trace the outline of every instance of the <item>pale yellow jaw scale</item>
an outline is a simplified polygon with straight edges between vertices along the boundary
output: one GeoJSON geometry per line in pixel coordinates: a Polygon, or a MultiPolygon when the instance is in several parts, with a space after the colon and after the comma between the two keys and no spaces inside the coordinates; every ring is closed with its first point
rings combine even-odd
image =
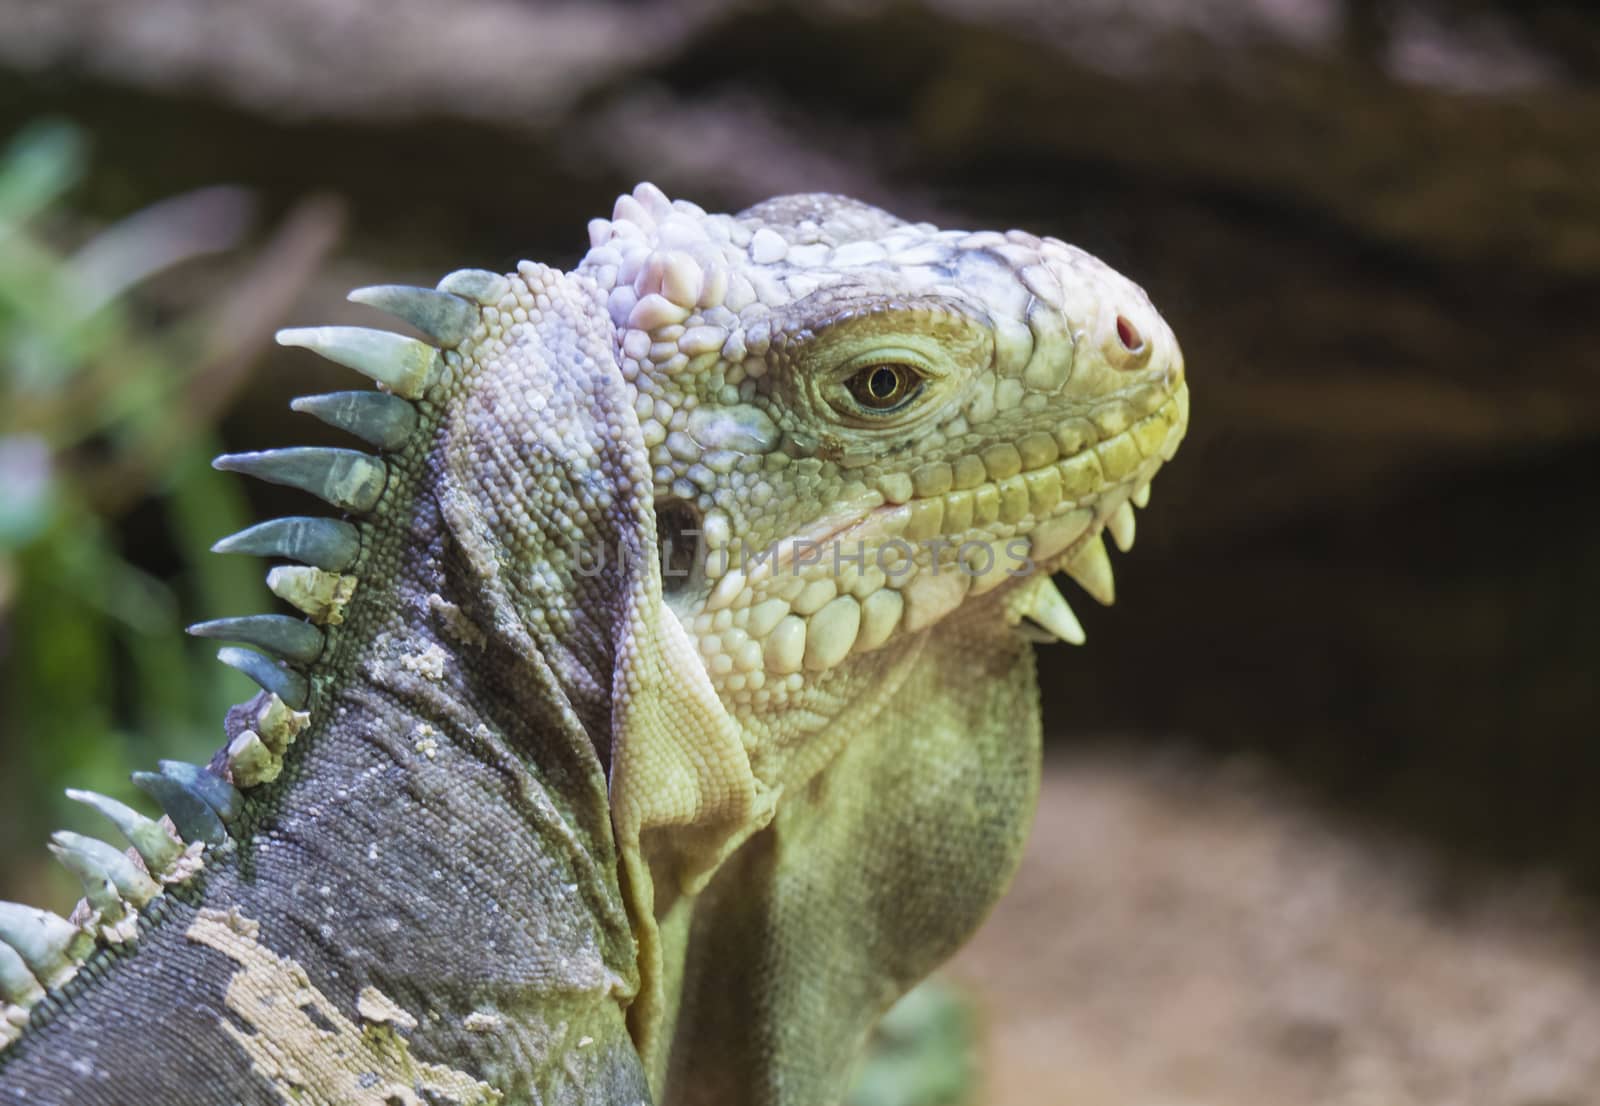
{"type": "Polygon", "coordinates": [[[951,463],[930,463],[879,482],[888,503],[836,538],[843,551],[836,561],[825,551],[802,565],[780,557],[728,568],[691,624],[713,679],[724,694],[759,708],[779,701],[802,686],[806,675],[880,648],[896,631],[915,632],[932,624],[964,602],[1030,570],[1034,577],[1008,597],[1004,618],[1014,626],[1026,619],[1053,639],[1081,643],[1083,631],[1047,573],[1063,570],[1103,604],[1115,598],[1110,563],[1099,535],[1102,526],[1124,552],[1134,543],[1134,507],[1147,504],[1153,473],[1175,453],[1187,424],[1188,390],[1180,376],[1173,388],[1161,383],[1106,404],[1089,417],[1066,420],[1054,433],[1034,432],[951,463]],[[1023,557],[1010,557],[1014,544],[1026,542],[1023,557]]]}

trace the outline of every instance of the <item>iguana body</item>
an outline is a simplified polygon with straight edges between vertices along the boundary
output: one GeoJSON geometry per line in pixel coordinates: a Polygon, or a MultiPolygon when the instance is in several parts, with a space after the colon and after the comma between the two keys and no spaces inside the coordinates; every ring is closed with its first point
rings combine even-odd
{"type": "Polygon", "coordinates": [[[146,781],[172,817],[161,827],[113,807],[144,860],[120,864],[78,839],[57,840],[90,891],[70,926],[10,905],[0,912],[1,1101],[23,1103],[820,1103],[839,1098],[854,1054],[876,1017],[969,935],[1010,877],[1037,785],[1039,718],[1027,625],[1075,640],[1080,632],[1047,573],[1063,565],[1103,602],[1112,598],[1101,529],[1127,544],[1152,473],[1175,450],[1188,417],[1181,354],[1141,291],[1080,251],[1032,235],[942,232],[836,196],[788,196],[735,216],[710,216],[645,184],[590,227],[593,249],[572,275],[527,263],[509,277],[465,270],[430,291],[376,288],[356,295],[413,321],[430,343],[339,327],[284,334],[378,378],[385,389],[300,404],[382,447],[384,455],[288,451],[223,459],[227,466],[315,490],[354,519],[269,525],[223,544],[310,563],[275,569],[270,582],[318,625],[268,618],[198,627],[271,648],[291,666],[231,653],[266,689],[228,717],[228,744],[205,773],[174,766],[146,781]]]}

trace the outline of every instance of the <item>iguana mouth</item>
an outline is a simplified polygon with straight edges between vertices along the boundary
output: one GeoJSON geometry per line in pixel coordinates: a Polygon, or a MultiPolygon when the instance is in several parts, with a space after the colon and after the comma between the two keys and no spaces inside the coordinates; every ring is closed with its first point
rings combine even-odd
{"type": "Polygon", "coordinates": [[[1069,418],[1050,431],[1035,431],[948,464],[922,465],[911,474],[908,498],[886,503],[875,512],[876,530],[915,542],[940,536],[954,540],[1030,536],[1030,560],[1044,565],[1055,560],[1095,521],[1104,522],[1136,494],[1142,499],[1156,470],[1175,453],[1187,422],[1188,391],[1180,376],[1174,387],[1152,386],[1093,411],[1090,419],[1069,418]]]}
{"type": "Polygon", "coordinates": [[[1104,527],[1124,553],[1132,547],[1135,533],[1133,509],[1147,505],[1153,475],[1175,454],[1187,427],[1189,394],[1180,366],[1163,378],[1093,409],[1087,418],[1070,416],[1051,430],[1033,431],[954,462],[921,465],[906,478],[892,477],[879,482],[888,500],[856,523],[834,526],[822,540],[839,538],[854,530],[871,540],[962,546],[1000,544],[1025,537],[1028,569],[1048,573],[1066,566],[1104,527]]]}
{"type": "Polygon", "coordinates": [[[1146,504],[1155,471],[1175,454],[1188,424],[1188,390],[1180,367],[1094,406],[1088,413],[950,462],[933,462],[877,480],[885,501],[869,508],[843,508],[808,530],[721,568],[701,611],[689,619],[693,631],[736,658],[717,678],[732,682],[735,696],[766,688],[770,679],[823,669],[883,645],[897,628],[913,633],[938,621],[965,600],[1029,577],[1037,579],[1005,596],[1005,618],[1012,626],[1031,618],[1063,641],[1082,642],[1082,630],[1047,576],[1063,570],[1101,604],[1113,602],[1114,586],[1102,530],[1125,552],[1134,543],[1134,508],[1146,504]]]}

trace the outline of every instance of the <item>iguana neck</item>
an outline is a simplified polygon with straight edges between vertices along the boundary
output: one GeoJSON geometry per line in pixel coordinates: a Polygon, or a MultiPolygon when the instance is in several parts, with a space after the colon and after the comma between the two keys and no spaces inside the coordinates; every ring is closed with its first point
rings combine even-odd
{"type": "MultiPolygon", "coordinates": [[[[422,405],[417,433],[389,458],[382,504],[362,525],[362,555],[347,571],[359,580],[308,679],[310,723],[287,751],[277,779],[250,789],[229,845],[208,851],[204,871],[148,918],[132,956],[100,955],[57,1010],[37,1012],[26,1036],[5,1054],[7,1093],[115,1070],[119,1095],[141,1090],[152,1102],[271,1101],[311,1088],[311,1101],[339,1101],[342,1074],[317,1043],[359,1008],[392,1026],[408,1058],[440,1064],[432,1085],[467,1101],[530,1100],[559,1092],[572,1102],[643,1102],[648,1092],[623,1017],[639,985],[635,942],[621,892],[607,796],[613,684],[637,556],[615,557],[586,577],[560,576],[561,549],[526,550],[518,512],[589,494],[607,449],[625,450],[584,417],[604,423],[608,382],[588,376],[570,349],[543,351],[544,331],[531,328],[521,336],[523,374],[466,380],[448,405],[422,405]],[[218,1087],[215,1058],[189,1042],[217,1041],[216,1010],[228,1010],[230,1034],[251,1062],[218,1087]],[[533,399],[574,409],[557,436],[522,435],[516,411],[533,399]],[[527,473],[540,473],[537,496],[506,494],[527,473]],[[152,989],[152,977],[181,982],[182,995],[152,989]],[[172,1037],[150,1038],[158,1018],[177,1023],[172,1037]]],[[[648,549],[650,537],[627,506],[568,514],[563,548],[648,549]]],[[[264,697],[229,714],[230,746],[259,714],[264,697]]],[[[593,308],[552,274],[547,292],[571,294],[573,314],[593,308]]],[[[551,340],[561,344],[571,332],[555,324],[551,340]]]]}
{"type": "Polygon", "coordinates": [[[649,1056],[664,1106],[704,1106],[731,1101],[770,1106],[781,1103],[842,1101],[851,1071],[837,1060],[856,1053],[877,1018],[975,931],[1013,877],[1033,815],[1040,773],[1038,694],[1031,647],[967,611],[943,635],[928,635],[875,705],[836,745],[837,754],[802,786],[788,791],[772,822],[730,857],[697,900],[676,913],[663,927],[680,950],[681,996],[666,1047],[649,1056]],[[763,981],[802,969],[807,986],[772,989],[763,981]]]}

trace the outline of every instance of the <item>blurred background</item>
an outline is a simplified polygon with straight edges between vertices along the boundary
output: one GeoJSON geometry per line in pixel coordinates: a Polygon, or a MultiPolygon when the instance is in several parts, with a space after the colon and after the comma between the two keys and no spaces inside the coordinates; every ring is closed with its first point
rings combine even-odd
{"type": "Polygon", "coordinates": [[[1600,1102],[1600,699],[1600,321],[1600,15],[1580,0],[908,0],[890,3],[544,3],[531,0],[0,0],[0,844],[0,896],[67,907],[77,895],[44,861],[47,832],[81,820],[59,793],[68,784],[126,794],[126,773],[164,756],[205,757],[219,740],[221,711],[250,689],[179,632],[191,620],[270,609],[258,563],[203,554],[212,541],[254,519],[305,509],[291,494],[211,472],[214,452],[333,439],[285,406],[290,396],[348,383],[327,366],[269,344],[276,325],[357,319],[343,291],[380,280],[428,284],[455,267],[574,262],[587,242],[583,224],[641,178],[718,211],[789,191],[838,190],[942,226],[1027,228],[1081,245],[1144,284],[1184,344],[1195,395],[1189,443],[1157,482],[1110,612],[1076,596],[1090,644],[1043,651],[1048,765],[1037,830],[1015,890],[949,973],[975,1033],[975,1076],[924,1078],[919,1103],[1251,1106],[1297,1102],[1565,1106],[1600,1102]]]}

